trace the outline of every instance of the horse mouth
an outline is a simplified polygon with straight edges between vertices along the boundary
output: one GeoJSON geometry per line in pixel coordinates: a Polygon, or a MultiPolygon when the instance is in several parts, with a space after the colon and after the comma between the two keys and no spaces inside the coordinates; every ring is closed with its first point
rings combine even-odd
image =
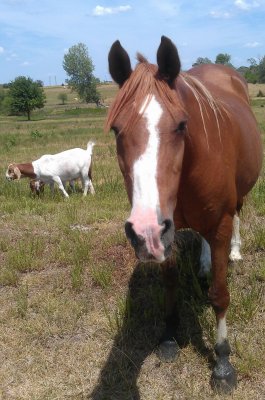
{"type": "Polygon", "coordinates": [[[159,229],[154,229],[150,228],[145,230],[144,234],[140,234],[135,232],[133,223],[128,220],[125,224],[125,230],[127,238],[130,240],[131,244],[134,249],[136,257],[142,262],[150,262],[161,263],[165,261],[171,255],[172,251],[172,244],[174,240],[174,226],[171,220],[165,220],[163,226],[163,230],[159,225],[159,229]],[[155,235],[154,232],[157,233],[156,230],[159,232],[155,235]],[[160,234],[159,230],[162,232],[160,234]]]}
{"type": "Polygon", "coordinates": [[[170,245],[166,247],[163,254],[160,255],[162,256],[157,257],[150,253],[148,251],[145,245],[141,248],[139,249],[134,248],[137,259],[141,262],[146,263],[150,262],[157,263],[161,263],[171,256],[172,252],[172,246],[170,245]]]}

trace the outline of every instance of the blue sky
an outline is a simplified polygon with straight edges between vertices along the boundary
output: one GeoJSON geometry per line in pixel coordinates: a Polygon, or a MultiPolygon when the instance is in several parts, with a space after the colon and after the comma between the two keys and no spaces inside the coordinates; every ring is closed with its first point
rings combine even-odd
{"type": "Polygon", "coordinates": [[[265,0],[162,0],[95,0],[37,0],[0,0],[0,83],[10,82],[20,75],[28,76],[35,80],[40,79],[46,85],[64,82],[67,77],[62,67],[63,57],[68,48],[82,41],[87,47],[95,67],[94,75],[103,80],[109,80],[107,57],[110,46],[117,38],[128,52],[134,66],[136,51],[142,52],[151,62],[155,62],[157,48],[160,42],[161,35],[167,35],[178,47],[183,69],[188,69],[198,57],[207,57],[214,61],[219,52],[231,54],[234,66],[248,65],[247,58],[258,58],[265,55],[265,0]]]}

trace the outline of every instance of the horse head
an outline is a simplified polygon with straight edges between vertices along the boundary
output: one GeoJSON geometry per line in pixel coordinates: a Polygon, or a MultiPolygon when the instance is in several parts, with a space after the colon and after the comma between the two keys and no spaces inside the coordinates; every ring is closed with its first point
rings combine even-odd
{"type": "Polygon", "coordinates": [[[123,175],[128,196],[132,206],[130,215],[125,224],[125,232],[135,250],[137,257],[142,261],[151,261],[163,262],[171,253],[171,249],[174,238],[174,226],[173,217],[176,206],[178,190],[181,175],[187,119],[187,115],[174,87],[174,83],[180,71],[180,61],[176,47],[169,39],[163,36],[157,52],[157,62],[158,66],[149,64],[143,56],[138,55],[139,62],[133,72],[129,57],[118,40],[113,44],[109,53],[109,69],[112,77],[120,88],[119,92],[109,112],[106,124],[106,130],[112,129],[115,134],[118,160],[121,171],[123,175]]]}

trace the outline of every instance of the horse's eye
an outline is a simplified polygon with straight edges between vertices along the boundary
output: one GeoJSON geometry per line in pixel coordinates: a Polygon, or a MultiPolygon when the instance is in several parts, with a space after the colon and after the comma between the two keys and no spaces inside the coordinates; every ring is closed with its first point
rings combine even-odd
{"type": "Polygon", "coordinates": [[[188,121],[184,120],[180,122],[176,130],[174,130],[178,133],[184,133],[185,129],[186,131],[187,122],[188,121]]]}

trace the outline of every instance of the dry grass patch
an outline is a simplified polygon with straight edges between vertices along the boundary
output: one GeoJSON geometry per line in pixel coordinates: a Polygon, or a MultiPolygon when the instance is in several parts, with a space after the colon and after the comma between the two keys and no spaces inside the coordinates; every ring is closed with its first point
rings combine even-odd
{"type": "Polygon", "coordinates": [[[257,93],[258,95],[259,91],[262,91],[265,95],[265,84],[253,84],[249,83],[248,85],[249,93],[250,97],[253,98],[257,97],[257,93]]]}

